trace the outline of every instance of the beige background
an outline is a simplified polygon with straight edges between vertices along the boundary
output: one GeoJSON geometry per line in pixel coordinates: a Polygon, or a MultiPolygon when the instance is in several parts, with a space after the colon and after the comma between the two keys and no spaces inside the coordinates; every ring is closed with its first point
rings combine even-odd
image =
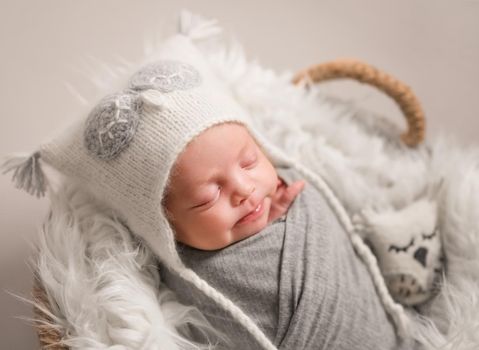
{"type": "MultiPolygon", "coordinates": [[[[412,87],[422,103],[428,119],[428,136],[435,135],[442,129],[468,143],[477,142],[479,99],[479,1],[404,0],[400,1],[369,0],[299,1],[200,1],[54,0],[0,0],[0,95],[1,103],[0,154],[16,151],[31,152],[51,131],[73,119],[78,102],[67,90],[63,82],[67,81],[74,85],[81,85],[71,68],[85,52],[100,58],[113,53],[132,58],[139,57],[142,44],[141,38],[146,33],[161,30],[166,36],[174,31],[177,13],[181,8],[219,19],[223,27],[242,42],[249,57],[258,59],[263,65],[279,70],[297,70],[311,64],[339,57],[358,57],[395,75],[412,87]]],[[[47,206],[47,200],[38,200],[12,187],[8,176],[0,176],[0,284],[0,348],[5,349],[31,349],[37,347],[33,330],[16,316],[30,316],[30,307],[12,297],[7,291],[28,297],[31,286],[31,273],[27,265],[35,235],[47,206]]],[[[326,88],[338,95],[387,114],[398,121],[402,119],[394,104],[373,90],[350,83],[333,83],[326,88]]]]}

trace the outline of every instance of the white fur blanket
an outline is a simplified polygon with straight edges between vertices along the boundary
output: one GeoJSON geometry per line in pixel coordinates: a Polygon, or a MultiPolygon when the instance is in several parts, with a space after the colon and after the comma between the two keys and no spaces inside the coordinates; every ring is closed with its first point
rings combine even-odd
{"type": "MultiPolygon", "coordinates": [[[[279,74],[247,61],[240,46],[234,43],[229,47],[210,45],[205,51],[216,70],[228,83],[235,96],[254,115],[256,123],[272,141],[325,179],[351,214],[368,205],[400,208],[415,199],[425,188],[443,178],[444,182],[439,198],[441,233],[448,263],[446,278],[439,294],[425,311],[425,318],[414,317],[414,336],[428,349],[479,349],[479,149],[465,149],[455,140],[442,136],[426,141],[426,146],[412,150],[398,144],[394,136],[395,128],[382,128],[375,115],[344,102],[323,95],[319,87],[306,91],[290,84],[291,72],[279,74]]],[[[121,223],[74,184],[66,184],[51,194],[52,210],[40,234],[38,249],[38,272],[50,298],[52,321],[66,336],[66,343],[75,349],[195,349],[175,330],[188,321],[205,326],[201,316],[194,309],[178,304],[173,293],[162,287],[151,252],[130,236],[121,223]]]]}

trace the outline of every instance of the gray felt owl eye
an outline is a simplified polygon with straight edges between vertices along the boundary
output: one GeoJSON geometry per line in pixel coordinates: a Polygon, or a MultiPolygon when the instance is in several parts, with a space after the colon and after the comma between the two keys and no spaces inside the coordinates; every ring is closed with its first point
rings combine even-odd
{"type": "Polygon", "coordinates": [[[84,134],[84,145],[91,154],[103,160],[110,160],[116,157],[128,146],[134,135],[138,126],[139,120],[138,110],[140,109],[141,100],[137,98],[136,93],[128,92],[114,94],[104,97],[91,112],[86,122],[84,134]]]}
{"type": "Polygon", "coordinates": [[[177,90],[186,90],[200,85],[201,81],[201,76],[195,67],[183,62],[172,60],[162,60],[146,65],[131,77],[129,85],[131,89],[138,90],[155,89],[165,93],[171,92],[177,90]]]}

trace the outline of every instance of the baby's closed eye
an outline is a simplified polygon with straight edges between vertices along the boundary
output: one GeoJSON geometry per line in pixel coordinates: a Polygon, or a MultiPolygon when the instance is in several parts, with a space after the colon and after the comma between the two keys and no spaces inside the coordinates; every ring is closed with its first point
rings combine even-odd
{"type": "Polygon", "coordinates": [[[249,169],[254,167],[257,163],[258,158],[256,154],[256,153],[252,155],[249,155],[246,159],[241,162],[241,167],[244,168],[249,169]]]}
{"type": "Polygon", "coordinates": [[[199,203],[192,206],[192,209],[199,208],[207,205],[214,202],[219,198],[221,190],[221,186],[217,186],[216,190],[215,192],[204,197],[204,198],[197,201],[195,201],[199,203]]]}

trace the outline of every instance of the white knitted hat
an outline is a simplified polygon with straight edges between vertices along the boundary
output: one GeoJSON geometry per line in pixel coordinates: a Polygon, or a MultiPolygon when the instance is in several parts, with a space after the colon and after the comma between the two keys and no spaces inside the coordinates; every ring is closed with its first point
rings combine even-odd
{"type": "Polygon", "coordinates": [[[236,122],[249,125],[247,113],[232,97],[211,70],[203,54],[193,43],[190,36],[178,34],[166,41],[155,55],[154,60],[146,64],[133,74],[123,90],[106,96],[93,108],[87,117],[77,121],[63,133],[46,142],[25,162],[10,162],[9,170],[16,169],[14,176],[23,188],[38,196],[44,194],[46,182],[41,172],[38,158],[52,166],[63,174],[80,182],[93,194],[117,211],[131,230],[145,240],[159,257],[168,265],[179,265],[172,231],[165,217],[161,203],[171,168],[179,154],[194,137],[213,125],[224,122],[236,122]]]}
{"type": "MultiPolygon", "coordinates": [[[[240,106],[213,72],[203,54],[192,41],[217,31],[213,21],[205,21],[184,11],[180,17],[180,33],[169,38],[142,68],[133,73],[123,90],[110,94],[97,103],[88,116],[77,121],[59,135],[44,143],[32,155],[25,157],[11,156],[2,166],[5,172],[14,171],[13,178],[17,186],[36,196],[44,196],[46,189],[47,181],[41,168],[40,159],[67,176],[79,182],[94,195],[117,211],[131,231],[142,238],[163,263],[193,284],[229,311],[258,341],[266,349],[275,349],[274,345],[249,317],[229,299],[224,296],[182,263],[177,251],[172,228],[166,218],[162,202],[172,166],[179,155],[192,139],[211,126],[225,122],[237,122],[245,125],[275,166],[286,165],[295,166],[307,179],[319,188],[349,228],[346,212],[326,184],[317,176],[313,175],[264,138],[255,128],[246,111],[240,106]]],[[[388,309],[399,324],[403,321],[403,311],[393,304],[388,309]]],[[[386,305],[393,303],[383,285],[382,290],[387,299],[386,305]]],[[[364,243],[353,239],[353,245],[364,248],[364,243]]]]}

